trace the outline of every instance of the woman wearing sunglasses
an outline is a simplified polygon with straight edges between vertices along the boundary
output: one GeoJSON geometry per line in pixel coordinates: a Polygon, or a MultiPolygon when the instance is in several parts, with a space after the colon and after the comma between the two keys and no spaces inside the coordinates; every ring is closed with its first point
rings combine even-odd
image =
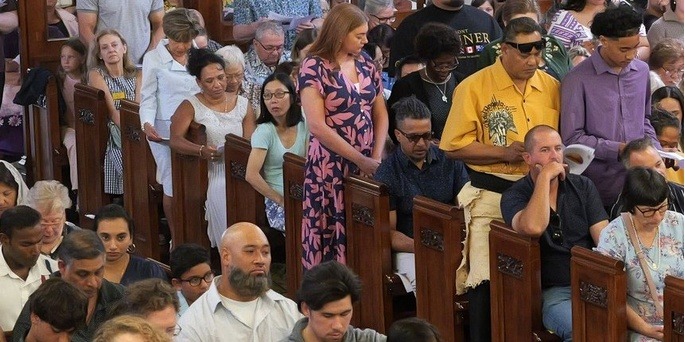
{"type": "Polygon", "coordinates": [[[454,29],[446,25],[437,23],[428,23],[420,30],[415,39],[415,55],[424,61],[426,65],[424,69],[411,73],[400,79],[394,85],[388,104],[390,119],[389,135],[397,145],[396,138],[394,134],[395,128],[394,120],[395,116],[392,106],[401,99],[409,96],[414,95],[430,109],[434,138],[440,140],[452,103],[452,94],[457,85],[464,79],[464,75],[455,70],[459,64],[458,59],[461,47],[459,35],[454,29]]]}
{"type": "Polygon", "coordinates": [[[624,205],[628,210],[615,219],[602,231],[596,250],[602,253],[618,259],[625,263],[628,277],[627,306],[627,318],[631,341],[658,340],[663,339],[663,299],[664,281],[666,274],[683,278],[683,215],[668,209],[669,188],[664,177],[655,170],[639,167],[628,170],[622,193],[624,205]]]}

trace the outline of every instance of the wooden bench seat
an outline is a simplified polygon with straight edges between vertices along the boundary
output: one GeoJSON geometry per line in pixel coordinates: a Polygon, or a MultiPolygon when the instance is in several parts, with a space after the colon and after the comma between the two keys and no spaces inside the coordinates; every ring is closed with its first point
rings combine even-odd
{"type": "Polygon", "coordinates": [[[245,179],[247,164],[251,150],[251,144],[247,139],[231,134],[227,134],[225,144],[224,153],[226,168],[225,176],[226,178],[226,203],[227,225],[230,226],[239,222],[250,222],[262,227],[268,227],[265,211],[264,197],[251,186],[245,179]]]}
{"type": "Polygon", "coordinates": [[[665,286],[663,299],[664,301],[664,342],[683,342],[683,323],[684,303],[683,298],[684,292],[683,279],[668,275],[665,277],[665,286]]]}
{"type": "Polygon", "coordinates": [[[288,152],[284,154],[283,172],[284,178],[283,184],[284,194],[284,208],[286,227],[286,272],[287,294],[291,299],[296,300],[296,292],[301,283],[303,273],[302,258],[302,234],[303,204],[304,196],[303,190],[304,178],[304,169],[305,159],[297,155],[288,152]]]}
{"type": "Polygon", "coordinates": [[[122,150],[124,170],[124,201],[125,207],[135,224],[134,242],[137,247],[137,254],[158,260],[162,260],[162,253],[159,242],[160,224],[160,212],[159,207],[161,203],[162,195],[161,185],[156,182],[156,165],[148,144],[145,133],[141,129],[139,113],[139,104],[128,100],[121,100],[120,116],[122,131],[122,150]]]}
{"type": "Polygon", "coordinates": [[[413,203],[414,247],[415,251],[417,317],[424,319],[436,326],[440,332],[445,342],[469,340],[464,334],[468,308],[468,301],[465,295],[456,296],[456,270],[462,259],[463,240],[465,235],[465,224],[463,210],[455,206],[442,203],[423,196],[415,196],[413,203]]]}

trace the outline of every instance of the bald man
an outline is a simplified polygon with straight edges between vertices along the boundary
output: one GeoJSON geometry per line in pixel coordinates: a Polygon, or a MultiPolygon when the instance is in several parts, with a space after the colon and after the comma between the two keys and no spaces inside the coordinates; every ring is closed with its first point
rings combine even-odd
{"type": "Polygon", "coordinates": [[[179,323],[181,330],[178,340],[185,341],[277,341],[287,337],[297,321],[302,317],[295,303],[270,289],[271,282],[270,271],[271,256],[269,243],[261,229],[252,223],[240,222],[231,226],[223,233],[220,246],[221,265],[223,275],[214,278],[208,291],[195,301],[183,315],[179,323]]]}

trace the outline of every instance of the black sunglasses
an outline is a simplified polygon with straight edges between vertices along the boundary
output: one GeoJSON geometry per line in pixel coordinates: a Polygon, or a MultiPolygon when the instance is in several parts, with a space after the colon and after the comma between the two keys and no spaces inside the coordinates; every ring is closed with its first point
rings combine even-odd
{"type": "Polygon", "coordinates": [[[399,129],[397,129],[404,137],[414,144],[417,144],[422,138],[425,142],[429,142],[432,138],[433,136],[433,132],[429,132],[418,134],[419,133],[412,134],[408,134],[399,129]]]}
{"type": "Polygon", "coordinates": [[[506,41],[504,42],[507,44],[515,48],[521,52],[522,53],[530,53],[534,47],[537,51],[541,51],[545,47],[545,43],[544,39],[539,41],[527,43],[517,43],[506,41]]]}
{"type": "Polygon", "coordinates": [[[549,226],[551,229],[551,237],[553,242],[558,245],[563,246],[564,239],[563,234],[561,227],[561,223],[560,216],[555,211],[550,208],[550,215],[549,226]]]}

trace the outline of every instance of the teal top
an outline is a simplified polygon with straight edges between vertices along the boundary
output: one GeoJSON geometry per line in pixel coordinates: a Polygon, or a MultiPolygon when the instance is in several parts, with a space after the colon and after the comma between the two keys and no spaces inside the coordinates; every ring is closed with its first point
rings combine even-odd
{"type": "Polygon", "coordinates": [[[283,155],[288,152],[304,157],[306,142],[309,137],[309,131],[307,126],[304,121],[300,121],[297,126],[297,136],[294,144],[289,148],[284,147],[277,133],[275,124],[267,123],[259,124],[256,129],[251,138],[251,143],[253,148],[268,150],[262,169],[262,175],[268,185],[281,195],[283,195],[283,155]]]}
{"type": "MultiPolygon", "coordinates": [[[[564,47],[556,38],[548,35],[543,36],[546,42],[545,50],[543,56],[545,66],[540,68],[559,81],[561,81],[568,71],[572,68],[572,64],[564,47]]],[[[496,59],[501,55],[501,45],[502,39],[497,39],[484,47],[479,57],[477,64],[478,71],[479,70],[495,63],[496,59]]]]}

